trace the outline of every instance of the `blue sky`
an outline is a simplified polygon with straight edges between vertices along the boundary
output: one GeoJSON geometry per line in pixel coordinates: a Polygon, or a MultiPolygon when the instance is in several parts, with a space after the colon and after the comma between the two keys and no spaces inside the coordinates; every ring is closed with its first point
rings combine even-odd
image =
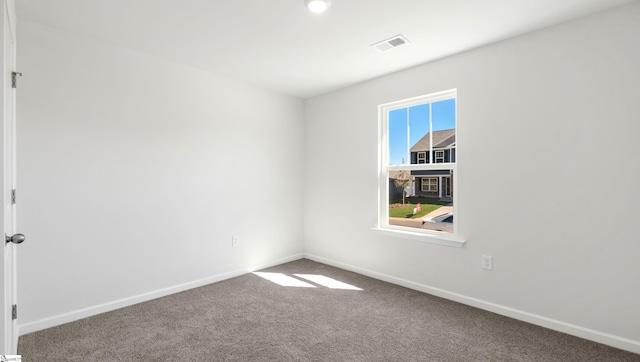
{"type": "Polygon", "coordinates": [[[429,108],[432,107],[432,115],[431,126],[434,131],[455,128],[455,99],[447,100],[405,108],[390,111],[388,116],[389,138],[389,160],[391,165],[398,165],[403,164],[410,164],[409,149],[430,131],[429,112],[429,108]]]}

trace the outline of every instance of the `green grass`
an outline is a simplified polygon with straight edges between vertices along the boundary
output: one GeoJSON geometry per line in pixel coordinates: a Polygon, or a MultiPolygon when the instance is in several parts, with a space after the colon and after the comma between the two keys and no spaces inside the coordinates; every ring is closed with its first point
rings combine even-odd
{"type": "Polygon", "coordinates": [[[441,207],[450,203],[450,201],[442,201],[435,199],[410,197],[405,199],[405,204],[402,206],[402,199],[390,199],[389,217],[404,218],[420,218],[429,213],[441,207]],[[419,202],[421,206],[421,211],[414,215],[413,210],[419,202]]]}

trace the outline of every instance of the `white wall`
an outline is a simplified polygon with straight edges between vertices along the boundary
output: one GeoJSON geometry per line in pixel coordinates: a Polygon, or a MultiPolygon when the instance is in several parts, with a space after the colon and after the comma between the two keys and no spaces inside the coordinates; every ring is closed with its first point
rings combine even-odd
{"type": "Polygon", "coordinates": [[[251,268],[297,257],[303,251],[312,257],[441,294],[517,317],[558,328],[640,352],[640,290],[640,245],[634,232],[640,195],[637,189],[640,120],[640,46],[640,4],[630,6],[499,43],[308,100],[304,109],[301,101],[201,71],[29,22],[20,22],[18,60],[22,73],[18,95],[18,229],[29,238],[19,249],[19,302],[22,333],[226,276],[251,268]],[[377,220],[377,104],[457,87],[459,110],[458,200],[459,228],[469,242],[461,249],[380,236],[369,230],[377,220]],[[484,271],[479,268],[481,253],[494,256],[494,271],[484,271]],[[242,245],[232,249],[230,238],[239,233],[242,245]]]}
{"type": "Polygon", "coordinates": [[[18,30],[20,39],[18,54],[22,76],[18,93],[18,199],[18,230],[28,236],[19,251],[19,302],[21,334],[186,287],[236,274],[254,266],[266,265],[301,256],[302,249],[303,101],[129,50],[118,48],[37,24],[22,21],[18,30]],[[231,236],[240,235],[240,246],[231,248],[231,236]]]}
{"type": "Polygon", "coordinates": [[[640,4],[635,4],[488,46],[308,100],[305,109],[305,252],[313,258],[420,288],[506,314],[640,352],[640,244],[638,235],[640,128],[640,4]],[[464,248],[453,248],[382,236],[371,232],[377,216],[377,108],[379,104],[453,88],[458,88],[458,195],[459,229],[468,242],[464,248]],[[480,270],[481,254],[493,255],[494,271],[480,270]]]}

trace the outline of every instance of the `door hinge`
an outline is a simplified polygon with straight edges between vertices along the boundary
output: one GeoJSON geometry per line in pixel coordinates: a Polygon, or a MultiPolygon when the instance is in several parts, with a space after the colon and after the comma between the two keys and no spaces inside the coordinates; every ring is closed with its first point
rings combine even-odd
{"type": "Polygon", "coordinates": [[[16,204],[16,189],[12,189],[11,196],[11,200],[12,204],[16,204]]]}
{"type": "Polygon", "coordinates": [[[13,71],[15,72],[12,72],[12,88],[17,88],[17,76],[22,76],[22,73],[13,71]]]}
{"type": "Polygon", "coordinates": [[[13,304],[15,305],[12,305],[12,320],[16,320],[17,318],[17,304],[13,304]]]}

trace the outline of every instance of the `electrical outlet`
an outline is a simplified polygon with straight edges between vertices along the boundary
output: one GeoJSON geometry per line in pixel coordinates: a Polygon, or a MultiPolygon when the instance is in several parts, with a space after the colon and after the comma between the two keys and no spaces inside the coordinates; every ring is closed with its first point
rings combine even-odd
{"type": "Polygon", "coordinates": [[[239,235],[233,235],[232,238],[232,246],[234,247],[238,246],[240,242],[239,237],[239,235]]]}
{"type": "Polygon", "coordinates": [[[484,255],[482,255],[482,263],[481,265],[482,269],[488,270],[492,270],[493,264],[492,260],[492,256],[484,255]]]}

